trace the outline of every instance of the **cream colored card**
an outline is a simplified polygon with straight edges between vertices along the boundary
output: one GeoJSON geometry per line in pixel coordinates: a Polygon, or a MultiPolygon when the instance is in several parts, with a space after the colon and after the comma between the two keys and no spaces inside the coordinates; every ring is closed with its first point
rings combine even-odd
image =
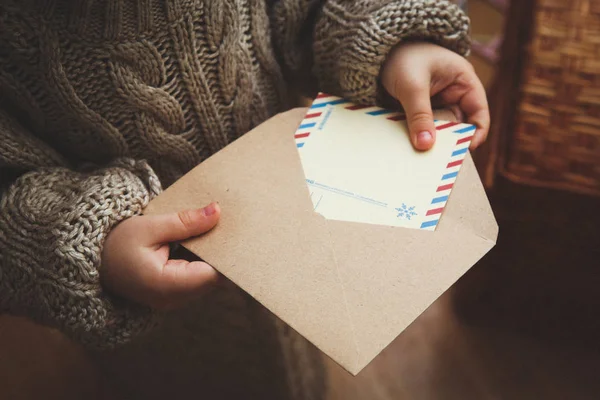
{"type": "Polygon", "coordinates": [[[431,150],[425,152],[415,151],[409,139],[407,126],[402,115],[396,112],[379,108],[356,105],[337,97],[321,94],[312,105],[295,135],[299,152],[315,211],[327,219],[420,229],[434,230],[440,218],[470,143],[475,127],[471,125],[445,121],[436,121],[437,133],[436,143],[431,150]]]}

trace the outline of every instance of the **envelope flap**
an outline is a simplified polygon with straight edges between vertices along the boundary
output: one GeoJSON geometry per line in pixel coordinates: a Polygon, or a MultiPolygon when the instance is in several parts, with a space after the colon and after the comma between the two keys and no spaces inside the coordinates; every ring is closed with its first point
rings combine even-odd
{"type": "Polygon", "coordinates": [[[202,206],[212,201],[218,201],[222,209],[222,216],[218,226],[204,236],[185,242],[184,246],[201,257],[325,352],[342,364],[353,365],[359,357],[355,350],[354,329],[348,313],[346,295],[338,271],[326,222],[323,218],[314,213],[294,140],[293,133],[306,113],[303,108],[276,116],[234,142],[199,165],[179,180],[153,201],[146,210],[147,214],[172,212],[202,206]]]}
{"type": "Polygon", "coordinates": [[[348,295],[349,311],[356,329],[356,342],[359,349],[360,359],[350,372],[357,373],[364,367],[406,328],[475,263],[492,248],[495,242],[494,228],[498,230],[493,215],[487,212],[489,207],[483,188],[476,192],[472,180],[479,181],[472,159],[468,155],[466,159],[440,223],[434,232],[421,230],[337,221],[328,221],[341,276],[348,295]]]}

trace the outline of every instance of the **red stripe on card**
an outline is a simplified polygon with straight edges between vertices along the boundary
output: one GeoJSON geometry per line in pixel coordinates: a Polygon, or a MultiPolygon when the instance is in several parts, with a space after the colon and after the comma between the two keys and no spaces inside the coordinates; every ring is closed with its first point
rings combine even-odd
{"type": "Polygon", "coordinates": [[[452,162],[447,165],[447,168],[450,168],[461,165],[463,162],[463,160],[459,160],[452,162]]]}
{"type": "Polygon", "coordinates": [[[427,211],[426,216],[434,215],[436,214],[440,214],[442,213],[444,208],[437,208],[439,209],[434,209],[427,211]]]}
{"type": "Polygon", "coordinates": [[[319,99],[329,97],[331,97],[331,95],[325,93],[321,93],[315,98],[319,99]]]}
{"type": "Polygon", "coordinates": [[[436,130],[441,130],[455,126],[459,124],[460,123],[454,122],[449,122],[449,123],[436,127],[436,130]]]}
{"type": "Polygon", "coordinates": [[[457,145],[468,142],[472,140],[473,136],[471,136],[464,138],[460,139],[457,141],[457,145]]]}
{"type": "Polygon", "coordinates": [[[453,185],[454,184],[446,184],[448,185],[444,185],[437,188],[437,192],[443,191],[447,190],[452,189],[453,185]]]}
{"type": "Polygon", "coordinates": [[[315,118],[320,116],[323,114],[320,112],[315,113],[307,114],[305,117],[305,119],[311,118],[315,118]]]}
{"type": "Polygon", "coordinates": [[[310,135],[310,131],[309,133],[296,134],[295,137],[296,139],[308,137],[310,135]]]}
{"type": "Polygon", "coordinates": [[[351,106],[344,107],[349,110],[359,110],[370,107],[371,106],[363,105],[351,105],[351,106]]]}
{"type": "Polygon", "coordinates": [[[396,116],[391,116],[387,118],[388,120],[397,121],[405,120],[406,118],[406,116],[404,115],[398,115],[396,116]]]}

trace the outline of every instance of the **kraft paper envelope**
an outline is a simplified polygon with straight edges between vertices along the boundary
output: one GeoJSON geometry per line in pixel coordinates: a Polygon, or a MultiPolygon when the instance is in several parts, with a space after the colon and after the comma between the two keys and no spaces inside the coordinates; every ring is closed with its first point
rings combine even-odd
{"type": "MultiPolygon", "coordinates": [[[[498,228],[471,157],[467,155],[443,214],[435,230],[431,231],[325,219],[314,211],[294,135],[305,115],[307,109],[295,109],[272,118],[211,157],[184,176],[153,201],[146,210],[147,214],[165,213],[204,206],[212,201],[218,201],[222,209],[221,221],[210,233],[182,243],[252,296],[351,373],[356,374],[363,368],[476,262],[495,245],[498,228]]],[[[451,113],[445,112],[439,119],[452,119],[451,113]]]]}

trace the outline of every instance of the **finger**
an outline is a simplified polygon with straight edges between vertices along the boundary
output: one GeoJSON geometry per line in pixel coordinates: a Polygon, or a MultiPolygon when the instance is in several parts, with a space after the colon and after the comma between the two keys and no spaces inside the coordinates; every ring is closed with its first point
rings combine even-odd
{"type": "Polygon", "coordinates": [[[196,291],[201,287],[205,285],[216,281],[218,277],[217,271],[207,263],[200,261],[194,261],[190,262],[185,260],[176,259],[167,261],[162,270],[161,282],[164,290],[173,293],[189,294],[196,291]]]}
{"type": "Polygon", "coordinates": [[[435,141],[435,135],[436,131],[434,121],[428,84],[418,84],[411,83],[398,85],[396,90],[397,98],[403,106],[407,119],[411,141],[416,149],[421,150],[427,150],[431,148],[435,141]]]}
{"type": "Polygon", "coordinates": [[[486,92],[474,69],[468,64],[470,68],[464,68],[464,72],[455,83],[445,88],[435,97],[440,100],[443,104],[448,105],[457,104],[466,117],[466,122],[470,123],[476,126],[477,128],[471,143],[471,149],[475,148],[485,141],[489,131],[490,123],[490,118],[486,92]]]}
{"type": "Polygon", "coordinates": [[[145,235],[145,240],[149,245],[153,245],[184,240],[204,233],[212,229],[218,222],[220,215],[220,209],[217,203],[212,203],[202,209],[186,210],[174,213],[159,215],[145,216],[143,231],[145,235]]]}
{"type": "Polygon", "coordinates": [[[182,306],[214,287],[213,283],[219,280],[220,275],[208,264],[202,261],[189,261],[181,259],[169,259],[169,245],[165,244],[156,249],[145,248],[138,258],[141,263],[138,267],[120,269],[118,279],[113,279],[111,287],[115,292],[140,303],[148,305],[156,309],[170,309],[182,306]]]}
{"type": "Polygon", "coordinates": [[[458,105],[451,105],[449,108],[452,113],[454,114],[456,121],[461,122],[463,122],[465,117],[463,112],[458,105]]]}
{"type": "Polygon", "coordinates": [[[218,281],[219,275],[216,270],[206,263],[199,261],[189,262],[185,260],[168,260],[164,265],[155,287],[156,292],[160,293],[160,296],[153,296],[152,301],[155,307],[163,309],[172,309],[183,305],[191,301],[199,296],[214,283],[218,281]]]}
{"type": "Polygon", "coordinates": [[[482,84],[478,79],[474,79],[472,88],[460,99],[459,106],[466,116],[467,122],[472,124],[477,127],[475,134],[472,140],[470,148],[475,149],[485,141],[489,131],[490,125],[490,117],[486,93],[482,84]]]}
{"type": "Polygon", "coordinates": [[[458,105],[459,115],[454,108],[453,111],[459,121],[465,121],[477,127],[471,145],[472,150],[484,142],[488,134],[490,125],[490,118],[485,91],[482,86],[470,86],[466,87],[459,85],[449,87],[439,94],[440,104],[447,106],[454,104],[458,105]]]}

